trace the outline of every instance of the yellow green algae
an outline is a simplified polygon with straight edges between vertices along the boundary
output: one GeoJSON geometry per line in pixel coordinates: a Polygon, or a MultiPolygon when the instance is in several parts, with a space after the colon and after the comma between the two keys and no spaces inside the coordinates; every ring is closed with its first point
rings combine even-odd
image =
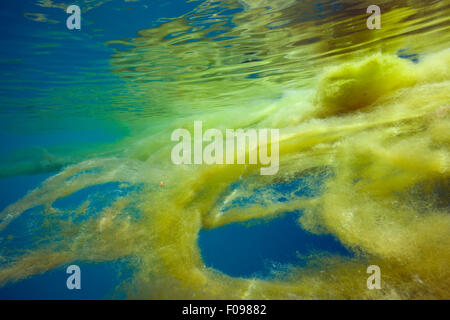
{"type": "MultiPolygon", "coordinates": [[[[1,213],[1,229],[27,209],[40,205],[46,207],[43,213],[60,237],[27,252],[0,268],[0,283],[16,281],[77,260],[98,262],[128,257],[135,268],[132,282],[122,285],[131,298],[162,299],[448,299],[450,290],[450,221],[448,197],[449,184],[450,78],[450,60],[448,19],[442,18],[432,33],[407,33],[412,26],[405,17],[412,17],[422,8],[409,5],[390,8],[383,17],[383,29],[349,34],[344,31],[349,21],[362,21],[360,28],[365,28],[364,11],[359,18],[342,17],[317,28],[312,22],[283,26],[262,34],[263,27],[276,16],[299,8],[303,4],[274,8],[266,16],[259,1],[245,1],[247,9],[233,17],[236,25],[230,32],[242,38],[219,42],[203,41],[174,46],[180,38],[164,39],[163,35],[192,28],[184,17],[166,23],[157,28],[140,31],[139,38],[124,41],[136,46],[112,56],[111,64],[119,76],[128,77],[132,74],[155,79],[169,77],[175,81],[150,83],[130,80],[130,89],[152,97],[156,95],[173,112],[183,114],[183,107],[194,112],[172,121],[158,131],[143,131],[112,146],[118,152],[112,157],[93,157],[67,167],[1,213]],[[259,218],[270,219],[294,209],[303,211],[298,223],[309,232],[334,235],[342,244],[355,252],[355,257],[347,258],[325,254],[312,255],[306,267],[291,267],[290,272],[271,279],[233,278],[204,265],[197,242],[199,230],[259,218]],[[275,176],[260,176],[258,165],[197,165],[175,166],[170,160],[170,133],[177,128],[192,129],[193,121],[200,118],[208,128],[280,128],[279,150],[280,168],[275,176]],[[63,212],[52,207],[53,202],[86,187],[115,181],[144,187],[119,198],[95,217],[79,223],[57,219],[63,212]],[[225,202],[250,195],[262,186],[287,182],[311,172],[318,175],[330,171],[319,194],[314,199],[286,194],[287,202],[264,201],[222,211],[225,202]],[[335,34],[343,32],[339,42],[316,41],[304,46],[289,46],[293,37],[306,38],[326,29],[335,34]],[[382,290],[368,290],[366,268],[372,264],[380,266],[382,273],[382,290]],[[394,54],[406,43],[412,44],[423,53],[418,64],[394,54]],[[244,47],[250,47],[256,41],[254,52],[262,58],[250,61],[254,69],[241,63],[227,63],[226,59],[242,60],[244,47]],[[254,79],[244,78],[255,69],[267,74],[254,79]],[[228,186],[238,181],[247,187],[229,192],[228,186]],[[142,214],[136,218],[128,207],[132,202],[142,214]],[[130,71],[128,61],[137,58],[141,61],[130,71]],[[156,63],[155,69],[149,70],[143,63],[148,60],[156,63]],[[240,45],[227,51],[223,47],[226,42],[240,45]],[[173,63],[187,66],[178,70],[167,66],[173,63]],[[286,60],[294,60],[293,65],[283,66],[286,60]],[[350,47],[341,45],[352,38],[350,47]]],[[[436,12],[449,12],[442,2],[431,8],[436,12]]],[[[89,203],[83,203],[76,213],[83,216],[89,203]]],[[[186,38],[201,37],[201,31],[186,34],[186,38]]],[[[206,10],[215,2],[205,2],[198,10],[206,10]]],[[[419,17],[418,26],[430,23],[419,17]]]]}

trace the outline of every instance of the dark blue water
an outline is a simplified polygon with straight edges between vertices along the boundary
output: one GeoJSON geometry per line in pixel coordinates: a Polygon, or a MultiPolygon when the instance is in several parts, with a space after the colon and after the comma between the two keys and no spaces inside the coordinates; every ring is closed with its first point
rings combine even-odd
{"type": "MultiPolygon", "coordinates": [[[[83,7],[82,32],[68,32],[65,26],[67,15],[62,9],[42,7],[35,0],[7,1],[0,11],[0,95],[2,99],[0,125],[0,164],[9,169],[0,171],[0,210],[20,199],[46,179],[67,165],[78,160],[76,150],[87,150],[89,146],[113,143],[129,134],[127,118],[130,114],[140,114],[144,109],[151,110],[151,97],[140,99],[128,93],[123,79],[111,72],[110,58],[114,53],[127,48],[126,44],[107,44],[109,40],[125,39],[137,36],[137,31],[158,26],[195,8],[201,1],[188,2],[183,0],[126,2],[117,0],[86,10],[85,1],[71,1],[83,7]],[[47,22],[31,21],[29,13],[44,12],[47,22]],[[110,117],[111,111],[126,110],[116,118],[110,117]],[[58,162],[54,157],[62,157],[58,162]]],[[[297,221],[300,212],[289,212],[272,220],[245,225],[236,223],[211,230],[201,230],[199,237],[199,244],[205,264],[231,276],[267,278],[290,265],[303,267],[309,254],[318,251],[348,256],[352,254],[334,238],[327,235],[314,235],[301,228],[297,221]]],[[[0,299],[85,299],[122,298],[122,293],[115,294],[115,287],[129,276],[125,261],[104,262],[95,264],[78,261],[82,274],[82,290],[68,290],[66,286],[66,266],[0,287],[0,299]]],[[[124,192],[132,192],[113,183],[85,189],[54,203],[55,208],[65,209],[77,206],[88,198],[94,203],[89,214],[93,216],[124,192]]],[[[33,224],[39,224],[39,211],[34,207],[18,217],[3,232],[2,237],[18,234],[17,249],[26,249],[34,230],[33,224]]],[[[298,196],[314,196],[318,191],[302,185],[301,180],[288,184],[271,186],[279,202],[287,201],[283,193],[293,193],[298,196]]],[[[234,27],[230,17],[242,8],[222,12],[221,24],[226,28],[234,27]]],[[[258,191],[251,198],[238,200],[234,205],[242,205],[261,200],[258,191]]],[[[199,17],[195,23],[196,27],[208,27],[210,17],[199,17]]],[[[206,34],[205,38],[216,37],[214,41],[232,39],[228,37],[217,38],[221,32],[216,30],[206,34]]],[[[261,77],[260,73],[252,73],[248,79],[261,77]]]]}
{"type": "MultiPolygon", "coordinates": [[[[115,287],[128,277],[125,261],[120,261],[97,263],[85,263],[76,261],[72,263],[80,266],[81,272],[81,290],[68,290],[66,284],[66,280],[70,275],[66,273],[67,266],[63,266],[40,275],[34,276],[16,283],[12,283],[0,288],[0,299],[86,299],[123,298],[123,295],[112,296],[115,287]],[[118,275],[122,272],[121,276],[118,275]]],[[[0,200],[0,208],[2,209],[9,204],[15,202],[25,195],[27,191],[36,187],[44,180],[55,173],[44,174],[28,176],[23,176],[0,179],[0,189],[2,193],[0,200]]],[[[26,212],[8,226],[3,235],[10,233],[14,233],[23,234],[23,227],[29,223],[27,212],[26,212]]],[[[89,192],[82,195],[75,195],[70,198],[68,202],[61,201],[59,204],[68,206],[78,204],[83,199],[89,196],[89,192]]],[[[106,187],[103,191],[107,191],[106,187]]]]}
{"type": "Polygon", "coordinates": [[[254,225],[234,223],[211,230],[202,230],[199,235],[199,245],[206,266],[214,268],[234,277],[248,277],[269,278],[279,271],[283,272],[290,266],[305,266],[309,254],[320,252],[325,252],[350,257],[351,253],[338,242],[333,236],[325,235],[314,235],[301,228],[297,222],[300,212],[289,212],[270,221],[252,221],[254,225]]]}
{"type": "MultiPolygon", "coordinates": [[[[336,254],[348,257],[353,255],[331,235],[314,235],[302,229],[297,220],[301,212],[287,212],[269,221],[255,220],[245,224],[235,223],[210,230],[200,230],[198,243],[206,266],[214,268],[231,276],[267,278],[273,277],[275,273],[285,270],[290,266],[303,266],[307,263],[308,255],[317,252],[336,254]]],[[[80,266],[82,274],[82,290],[70,290],[65,286],[68,275],[64,266],[0,288],[0,299],[88,299],[123,298],[125,293],[113,290],[130,275],[125,261],[95,263],[73,262],[80,266]]],[[[55,208],[66,209],[75,208],[89,198],[95,204],[89,214],[94,215],[116,198],[133,189],[120,188],[118,183],[110,183],[84,189],[67,197],[57,200],[54,204],[55,208]]],[[[2,195],[0,202],[1,209],[20,198],[54,173],[37,175],[23,176],[0,179],[0,188],[2,195]]],[[[23,229],[30,228],[30,222],[38,223],[38,216],[32,216],[34,209],[30,209],[17,218],[4,230],[4,234],[23,234],[23,229]]],[[[274,194],[297,190],[298,195],[314,196],[318,189],[313,192],[314,188],[304,186],[302,178],[289,183],[271,186],[274,194]]],[[[245,201],[252,202],[259,201],[258,189],[249,199],[238,199],[237,204],[245,206],[245,201]]],[[[25,234],[22,242],[29,243],[25,234]]],[[[21,241],[16,241],[16,245],[20,246],[21,241]]],[[[285,201],[281,197],[276,201],[285,201]]],[[[321,180],[315,185],[320,186],[321,180]]]]}

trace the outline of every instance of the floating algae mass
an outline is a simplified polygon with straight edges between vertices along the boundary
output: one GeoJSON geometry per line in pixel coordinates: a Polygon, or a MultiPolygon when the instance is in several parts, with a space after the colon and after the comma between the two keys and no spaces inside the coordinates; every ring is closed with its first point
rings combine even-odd
{"type": "MultiPolygon", "coordinates": [[[[368,30],[365,23],[368,1],[335,1],[317,6],[315,1],[200,1],[191,12],[151,28],[139,31],[137,37],[107,41],[108,46],[125,45],[111,56],[110,63],[113,74],[124,80],[122,89],[150,101],[160,113],[128,119],[133,125],[130,135],[120,141],[67,155],[60,171],[0,213],[1,235],[28,210],[38,207],[44,220],[38,229],[53,231],[32,240],[27,248],[13,249],[14,240],[2,239],[0,284],[18,281],[76,261],[99,262],[127,258],[133,271],[132,279],[120,287],[130,298],[250,299],[450,299],[449,137],[450,127],[450,34],[449,5],[443,1],[382,1],[382,29],[368,30]],[[346,257],[326,252],[313,252],[305,266],[293,266],[271,278],[243,278],[231,277],[204,264],[198,244],[198,235],[201,229],[212,229],[232,223],[274,218],[300,210],[299,227],[311,233],[332,235],[354,255],[346,257]],[[170,133],[177,128],[193,129],[194,120],[203,120],[204,128],[279,128],[279,172],[272,176],[261,176],[257,165],[196,165],[176,166],[170,160],[171,147],[170,133]],[[54,203],[82,189],[118,181],[126,191],[93,216],[89,200],[74,209],[60,209],[54,203]],[[283,202],[276,200],[272,186],[289,183],[303,177],[303,184],[316,190],[314,196],[285,192],[283,202]],[[373,264],[381,267],[382,290],[368,290],[366,267],[373,264]],[[251,197],[257,191],[260,200],[227,207],[234,199],[251,197]],[[407,54],[420,57],[415,60],[406,58],[407,54]]],[[[112,110],[108,115],[120,122],[123,113],[112,110]]],[[[13,163],[5,163],[1,170],[21,170],[13,163]]],[[[26,165],[39,167],[40,160],[31,156],[26,165]]]]}

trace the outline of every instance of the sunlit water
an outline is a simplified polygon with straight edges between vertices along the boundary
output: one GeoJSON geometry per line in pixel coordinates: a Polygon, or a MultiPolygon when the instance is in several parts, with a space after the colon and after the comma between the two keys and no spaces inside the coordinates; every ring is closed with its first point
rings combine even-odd
{"type": "Polygon", "coordinates": [[[97,298],[328,299],[392,299],[449,298],[450,226],[448,195],[449,168],[450,4],[445,1],[303,1],[287,0],[177,1],[72,1],[82,8],[82,30],[67,30],[67,5],[57,0],[5,2],[0,11],[1,36],[0,63],[0,136],[2,144],[0,151],[0,299],[29,298],[93,299],[97,298]],[[258,165],[174,165],[171,160],[171,134],[177,127],[192,130],[194,121],[202,119],[205,129],[280,128],[280,170],[274,176],[260,176],[258,165]],[[65,268],[74,263],[82,269],[82,290],[67,290],[65,268]],[[367,266],[376,264],[382,271],[382,290],[367,290],[367,266]],[[381,29],[368,30],[366,7],[374,4],[381,6],[381,29]]]}

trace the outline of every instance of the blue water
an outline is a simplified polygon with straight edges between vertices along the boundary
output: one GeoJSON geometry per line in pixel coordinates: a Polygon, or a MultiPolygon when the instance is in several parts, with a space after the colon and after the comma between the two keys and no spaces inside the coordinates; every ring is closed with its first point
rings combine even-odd
{"type": "MultiPolygon", "coordinates": [[[[115,142],[129,134],[127,122],[108,118],[109,110],[126,110],[125,114],[140,113],[150,108],[151,97],[140,98],[128,95],[124,86],[125,81],[111,72],[109,61],[115,51],[127,48],[124,44],[105,45],[106,41],[136,37],[137,31],[157,26],[171,18],[187,13],[198,5],[198,1],[150,1],[128,2],[116,0],[83,13],[82,32],[68,32],[65,28],[66,15],[63,10],[38,6],[34,0],[4,2],[0,11],[0,95],[2,99],[0,125],[1,161],[21,165],[20,175],[10,172],[0,172],[0,210],[20,199],[46,179],[56,173],[64,166],[74,161],[73,151],[93,145],[115,142]],[[53,22],[44,23],[28,20],[24,14],[44,11],[53,22]],[[46,167],[45,160],[49,153],[62,159],[55,165],[46,167]],[[72,155],[68,160],[63,157],[68,153],[72,155]],[[94,104],[97,112],[91,111],[94,104]],[[90,85],[95,93],[89,92],[90,85]],[[101,109],[102,104],[107,112],[101,109]]],[[[301,212],[289,212],[272,220],[246,225],[235,223],[211,230],[201,230],[199,236],[199,246],[206,265],[232,276],[266,278],[291,265],[303,267],[309,254],[318,251],[347,256],[352,254],[330,235],[314,235],[302,229],[296,221],[301,212]]],[[[82,290],[68,290],[66,286],[66,265],[39,275],[0,287],[0,299],[89,299],[124,298],[124,294],[114,288],[129,277],[125,261],[90,263],[78,261],[82,274],[82,290]]],[[[118,188],[118,184],[108,184],[85,189],[54,203],[55,208],[63,209],[75,207],[87,199],[95,201],[89,214],[93,216],[112,200],[131,189],[118,188]]],[[[39,223],[36,210],[32,208],[11,223],[2,236],[25,233],[16,245],[24,249],[30,241],[34,223],[39,223]]],[[[271,186],[280,203],[286,201],[283,192],[312,197],[317,192],[302,185],[300,180],[283,186],[271,186]]],[[[257,191],[252,198],[238,200],[234,205],[241,205],[260,200],[257,191]]],[[[232,27],[231,19],[224,19],[223,26],[232,27]]],[[[207,27],[207,23],[199,20],[197,25],[207,27]]],[[[248,78],[258,78],[261,74],[253,73],[248,78]]],[[[210,37],[218,35],[217,31],[206,35],[210,37]]],[[[230,15],[242,9],[223,13],[230,15]]],[[[71,4],[85,4],[81,0],[71,4]]]]}
{"type": "MultiPolygon", "coordinates": [[[[319,252],[351,257],[352,253],[330,235],[314,235],[301,228],[297,220],[302,211],[286,213],[268,221],[256,220],[245,223],[235,223],[209,230],[200,230],[198,243],[206,266],[211,267],[231,276],[246,277],[271,278],[278,272],[283,272],[291,266],[305,266],[309,254],[319,252]]],[[[125,294],[115,289],[122,281],[126,281],[130,274],[126,267],[126,260],[120,261],[96,263],[73,262],[81,267],[82,290],[69,290],[66,286],[67,275],[66,270],[67,266],[63,266],[40,275],[36,275],[24,280],[0,288],[0,299],[95,299],[124,298],[125,294]]],[[[117,197],[134,189],[120,188],[118,183],[109,183],[103,185],[86,188],[67,197],[57,200],[54,204],[54,208],[65,209],[75,208],[87,199],[96,201],[89,214],[93,215],[117,197]]],[[[14,177],[0,179],[0,189],[2,193],[0,200],[1,209],[20,198],[54,173],[14,177]]],[[[29,209],[12,222],[4,231],[4,235],[20,233],[27,227],[31,231],[30,222],[39,223],[38,217],[32,215],[34,209],[29,209]]],[[[305,188],[301,178],[290,183],[270,187],[275,192],[293,192],[297,190],[298,195],[314,196],[310,188],[305,188]]],[[[258,201],[259,197],[257,192],[247,200],[238,199],[237,203],[244,206],[248,203],[258,201]]],[[[28,243],[26,235],[15,244],[20,246],[21,242],[28,243]]],[[[317,186],[321,185],[319,180],[317,186]]]]}
{"type": "Polygon", "coordinates": [[[73,264],[80,266],[81,272],[81,289],[68,290],[66,284],[67,278],[71,275],[66,273],[67,265],[45,273],[41,275],[36,275],[20,282],[0,287],[0,299],[7,300],[19,300],[23,299],[32,300],[81,300],[116,299],[122,299],[126,297],[124,293],[121,294],[114,290],[122,281],[127,279],[127,274],[125,271],[125,276],[119,277],[119,272],[126,268],[123,262],[106,262],[94,264],[88,264],[75,261],[73,264]]]}
{"type": "MultiPolygon", "coordinates": [[[[81,290],[68,290],[66,284],[66,280],[70,275],[66,273],[67,266],[63,266],[40,275],[36,275],[16,283],[8,284],[4,287],[0,287],[0,299],[62,299],[66,300],[75,299],[96,299],[111,298],[115,287],[121,283],[127,276],[125,262],[121,261],[97,263],[85,263],[76,261],[72,263],[80,266],[82,277],[81,290]],[[123,277],[118,277],[119,271],[123,271],[123,277]]],[[[23,176],[0,179],[0,189],[2,193],[0,200],[0,210],[9,204],[18,200],[27,193],[26,192],[35,188],[43,181],[55,173],[44,174],[28,176],[23,176]]],[[[17,219],[5,230],[6,234],[17,232],[23,232],[23,226],[29,223],[27,211],[22,216],[17,219]]],[[[71,199],[72,204],[76,204],[80,199],[75,196],[71,199]]],[[[62,201],[59,204],[69,204],[62,201]]],[[[124,298],[119,295],[114,298],[124,298]]]]}
{"type": "Polygon", "coordinates": [[[214,268],[234,277],[247,277],[270,278],[277,272],[285,270],[290,266],[306,266],[308,255],[318,252],[337,254],[348,257],[353,255],[332,236],[322,235],[314,235],[301,228],[297,223],[300,212],[289,212],[270,221],[252,221],[253,225],[234,223],[211,230],[201,230],[199,236],[199,245],[206,266],[214,268]]]}

